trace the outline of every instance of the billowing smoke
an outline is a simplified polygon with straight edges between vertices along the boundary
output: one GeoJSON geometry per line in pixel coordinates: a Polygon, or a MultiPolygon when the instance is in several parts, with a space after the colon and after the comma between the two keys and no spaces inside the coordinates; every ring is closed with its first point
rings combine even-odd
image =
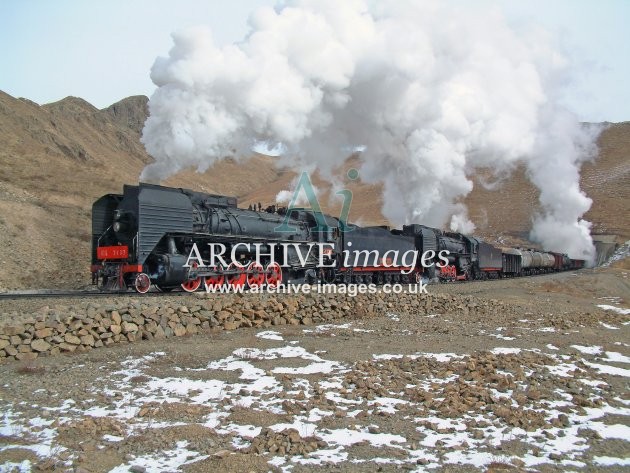
{"type": "Polygon", "coordinates": [[[158,88],[150,100],[150,116],[145,125],[142,141],[156,161],[143,171],[141,180],[159,180],[192,165],[203,171],[225,156],[250,156],[252,147],[261,143],[284,150],[279,162],[297,170],[317,168],[324,177],[332,177],[335,169],[360,146],[360,177],[364,182],[383,183],[383,215],[395,224],[417,222],[467,232],[475,230],[461,201],[474,187],[470,178],[479,167],[504,175],[523,162],[533,183],[540,189],[540,213],[534,220],[531,236],[549,249],[569,251],[573,257],[591,257],[593,252],[588,223],[580,219],[592,203],[579,188],[580,163],[594,155],[594,133],[583,130],[575,116],[558,105],[558,98],[568,77],[568,64],[547,35],[539,31],[516,31],[496,12],[473,13],[444,8],[443,3],[396,0],[367,3],[361,0],[295,0],[275,9],[261,8],[250,16],[251,31],[241,43],[217,47],[208,28],[192,28],[173,35],[174,45],[167,58],[157,58],[150,76],[158,88]]]}

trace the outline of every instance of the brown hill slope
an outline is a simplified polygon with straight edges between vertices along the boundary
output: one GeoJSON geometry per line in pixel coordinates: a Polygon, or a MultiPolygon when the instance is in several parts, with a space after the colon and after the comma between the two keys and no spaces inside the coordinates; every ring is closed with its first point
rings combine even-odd
{"type": "MultiPolygon", "coordinates": [[[[0,91],[0,289],[51,287],[77,287],[88,282],[91,205],[95,198],[106,193],[119,192],[124,183],[136,183],[141,170],[150,160],[139,140],[137,117],[146,114],[146,98],[130,97],[102,111],[79,98],[69,97],[58,102],[41,106],[27,100],[14,98],[0,91]]],[[[274,170],[269,157],[255,155],[250,166],[241,166],[229,159],[204,174],[187,171],[171,178],[164,184],[192,188],[216,193],[241,194],[254,187],[277,179],[278,173],[274,170]]]]}
{"type": "MultiPolygon", "coordinates": [[[[25,99],[16,99],[0,91],[0,289],[71,287],[83,286],[88,280],[90,215],[92,201],[102,194],[119,191],[124,183],[135,184],[142,168],[151,160],[138,139],[147,112],[147,98],[142,96],[129,97],[100,111],[80,98],[69,97],[58,102],[41,106],[25,99]]],[[[595,223],[595,231],[611,232],[630,237],[630,222],[627,216],[630,172],[630,123],[613,124],[600,139],[601,154],[597,161],[584,167],[583,186],[595,202],[589,216],[595,223]]],[[[266,204],[273,203],[278,192],[288,188],[295,173],[274,169],[274,158],[256,155],[245,164],[226,159],[203,174],[185,171],[167,180],[165,184],[240,197],[241,206],[259,202],[266,204]]],[[[525,238],[529,226],[531,211],[536,202],[536,192],[519,171],[497,191],[491,193],[478,185],[466,201],[481,235],[511,239],[525,238]]],[[[380,212],[379,189],[362,183],[347,182],[354,195],[350,219],[365,224],[386,224],[380,212]]],[[[338,215],[341,202],[338,198],[328,199],[324,192],[321,201],[327,211],[338,215]]],[[[326,184],[315,177],[315,185],[325,189],[326,184]]],[[[354,165],[350,159],[339,174],[354,165]]]]}
{"type": "Polygon", "coordinates": [[[593,206],[585,216],[594,223],[593,233],[604,233],[620,235],[626,241],[630,236],[630,122],[611,124],[602,134],[599,141],[599,156],[594,162],[588,163],[583,167],[581,183],[584,190],[593,200],[593,206]]]}

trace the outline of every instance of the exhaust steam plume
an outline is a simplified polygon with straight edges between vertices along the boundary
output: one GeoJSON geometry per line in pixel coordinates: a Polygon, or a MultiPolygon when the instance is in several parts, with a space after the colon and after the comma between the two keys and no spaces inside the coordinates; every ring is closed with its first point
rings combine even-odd
{"type": "Polygon", "coordinates": [[[471,178],[477,168],[491,168],[501,177],[523,162],[530,178],[540,191],[540,213],[533,221],[531,237],[550,250],[568,251],[572,257],[592,258],[594,252],[589,223],[581,219],[592,203],[579,187],[580,164],[594,156],[597,130],[582,127],[575,116],[559,105],[560,91],[569,78],[569,64],[544,31],[512,29],[498,12],[474,13],[445,8],[441,2],[401,0],[370,2],[359,0],[294,0],[276,8],[259,8],[250,17],[250,33],[241,43],[218,47],[207,28],[193,28],[173,34],[174,45],[168,56],[156,59],[151,77],[158,88],[149,101],[150,113],[141,138],[155,162],[144,169],[141,180],[159,180],[192,165],[203,171],[225,156],[250,156],[252,147],[261,143],[284,150],[279,163],[297,170],[316,167],[325,178],[359,147],[362,181],[383,184],[383,215],[394,224],[417,222],[464,232],[475,230],[461,201],[474,187],[471,178]]]}

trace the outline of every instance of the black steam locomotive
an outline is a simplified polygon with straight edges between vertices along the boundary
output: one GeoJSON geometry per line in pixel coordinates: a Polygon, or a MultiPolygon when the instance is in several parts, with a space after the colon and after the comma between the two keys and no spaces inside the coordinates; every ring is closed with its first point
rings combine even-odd
{"type": "Polygon", "coordinates": [[[291,209],[282,213],[239,209],[235,198],[141,183],[137,186],[124,185],[123,194],[106,194],[92,205],[92,282],[102,288],[114,290],[132,288],[141,293],[148,292],[152,284],[164,292],[180,287],[190,293],[203,287],[276,285],[289,281],[293,283],[321,281],[332,283],[405,283],[425,279],[449,281],[517,276],[580,268],[584,263],[561,254],[508,248],[497,248],[477,238],[415,224],[392,230],[385,227],[353,227],[350,232],[339,219],[306,209],[291,209]],[[218,259],[213,254],[217,243],[235,257],[227,264],[208,264],[218,259]],[[413,250],[424,257],[409,263],[400,256],[413,250]],[[263,257],[256,260],[254,251],[263,257]]]}

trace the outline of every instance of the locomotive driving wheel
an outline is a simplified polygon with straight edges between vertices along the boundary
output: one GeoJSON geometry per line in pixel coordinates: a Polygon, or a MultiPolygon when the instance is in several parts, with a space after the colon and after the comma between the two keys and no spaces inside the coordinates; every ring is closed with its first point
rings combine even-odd
{"type": "Polygon", "coordinates": [[[282,269],[278,263],[275,262],[268,265],[266,271],[266,281],[269,288],[275,288],[282,284],[282,269]]]}
{"type": "Polygon", "coordinates": [[[212,271],[216,272],[216,274],[211,276],[206,276],[204,279],[204,285],[206,290],[210,291],[214,289],[217,289],[222,286],[225,282],[225,276],[223,273],[223,267],[219,265],[211,268],[212,271]]]}
{"type": "Polygon", "coordinates": [[[148,292],[151,286],[151,282],[149,276],[145,273],[140,273],[135,276],[134,282],[134,287],[137,292],[143,294],[148,292]]]}
{"type": "Polygon", "coordinates": [[[250,288],[253,287],[257,288],[263,285],[265,281],[265,273],[264,269],[262,265],[256,262],[252,262],[247,269],[247,283],[250,288]]]}
{"type": "MultiPolygon", "coordinates": [[[[189,279],[181,284],[182,289],[187,292],[195,292],[200,287],[202,280],[201,282],[202,277],[198,277],[195,279],[189,279]]],[[[191,266],[192,268],[196,268],[198,267],[198,263],[197,262],[193,262],[191,266]]]]}
{"type": "Polygon", "coordinates": [[[245,271],[245,267],[238,265],[233,262],[227,268],[228,273],[226,276],[227,283],[234,288],[242,288],[245,286],[247,279],[247,275],[245,271]]]}

